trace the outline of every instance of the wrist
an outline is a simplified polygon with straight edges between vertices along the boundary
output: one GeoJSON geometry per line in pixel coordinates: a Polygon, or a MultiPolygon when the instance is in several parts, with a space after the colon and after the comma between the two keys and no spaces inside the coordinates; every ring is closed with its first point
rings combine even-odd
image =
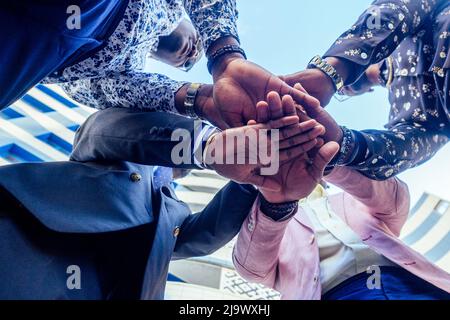
{"type": "Polygon", "coordinates": [[[214,106],[213,95],[213,85],[207,85],[205,84],[200,87],[195,101],[194,108],[195,113],[200,117],[200,118],[210,120],[208,119],[207,118],[207,110],[214,106]]]}
{"type": "Polygon", "coordinates": [[[346,60],[335,57],[328,57],[324,59],[328,64],[329,64],[335,68],[337,72],[342,78],[345,84],[347,84],[347,82],[352,70],[353,69],[350,61],[347,62],[346,60]]]}
{"type": "Polygon", "coordinates": [[[176,92],[175,97],[175,107],[180,114],[192,117],[195,115],[196,117],[201,118],[204,116],[204,110],[208,103],[212,103],[212,95],[213,89],[212,85],[190,83],[186,83],[176,92]]]}
{"type": "Polygon", "coordinates": [[[235,38],[231,36],[227,36],[219,39],[214,42],[208,49],[206,54],[208,61],[213,62],[210,66],[210,71],[214,79],[215,79],[223,73],[227,65],[233,61],[239,59],[247,59],[243,53],[235,52],[231,52],[223,54],[218,57],[214,59],[214,55],[221,49],[225,47],[239,47],[240,45],[239,41],[235,38]],[[215,59],[212,61],[210,60],[215,59]]]}
{"type": "Polygon", "coordinates": [[[296,213],[298,209],[298,205],[299,201],[298,200],[285,202],[281,203],[273,203],[267,200],[265,196],[262,193],[260,196],[260,209],[262,213],[271,218],[275,221],[283,221],[287,219],[296,213]]]}
{"type": "Polygon", "coordinates": [[[191,84],[192,83],[186,83],[176,92],[175,97],[175,107],[179,114],[186,115],[186,109],[184,104],[187,94],[188,89],[191,84]]]}
{"type": "Polygon", "coordinates": [[[372,65],[366,70],[365,74],[368,81],[371,86],[379,86],[382,84],[380,80],[380,69],[378,65],[372,65]]]}

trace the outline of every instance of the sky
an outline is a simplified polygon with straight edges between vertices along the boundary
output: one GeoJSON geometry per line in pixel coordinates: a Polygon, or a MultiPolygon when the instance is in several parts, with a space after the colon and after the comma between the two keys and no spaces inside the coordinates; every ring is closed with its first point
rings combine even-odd
{"type": "MultiPolygon", "coordinates": [[[[362,12],[370,5],[371,1],[365,0],[325,1],[309,0],[237,0],[239,13],[238,27],[242,45],[251,61],[261,65],[275,74],[290,74],[304,69],[313,56],[324,53],[339,35],[352,26],[362,12]]],[[[386,89],[380,88],[373,93],[359,97],[355,97],[344,102],[333,100],[327,109],[339,123],[353,129],[382,129],[388,118],[389,106],[386,89]]],[[[433,159],[423,166],[410,170],[399,177],[409,184],[413,204],[417,201],[423,192],[428,192],[450,200],[450,170],[448,165],[450,157],[450,145],[446,146],[433,159]]],[[[204,59],[188,73],[182,72],[163,64],[151,61],[147,67],[148,71],[162,73],[167,75],[177,80],[211,83],[211,79],[206,69],[206,60],[204,59]]]]}

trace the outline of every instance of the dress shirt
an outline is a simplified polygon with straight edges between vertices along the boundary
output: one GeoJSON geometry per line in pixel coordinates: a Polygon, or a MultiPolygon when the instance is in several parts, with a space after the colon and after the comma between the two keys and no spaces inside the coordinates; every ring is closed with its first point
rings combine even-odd
{"type": "Polygon", "coordinates": [[[357,66],[348,84],[356,80],[372,64],[378,63],[390,56],[393,60],[393,81],[389,89],[389,97],[391,108],[387,130],[362,130],[367,146],[367,153],[362,162],[352,164],[351,166],[372,179],[384,180],[406,170],[421,164],[433,157],[448,141],[450,136],[449,110],[450,92],[450,3],[446,0],[429,0],[415,1],[393,0],[377,0],[363,13],[355,24],[337,40],[325,55],[337,57],[352,61],[357,66]]]}
{"type": "Polygon", "coordinates": [[[158,48],[159,36],[167,36],[176,28],[186,12],[201,36],[204,46],[205,52],[214,41],[225,36],[232,36],[238,39],[236,23],[237,13],[235,0],[227,0],[221,1],[209,0],[130,0],[122,20],[103,49],[94,55],[53,75],[45,80],[46,83],[59,83],[70,96],[81,103],[95,108],[102,109],[112,107],[124,107],[144,109],[155,111],[165,111],[177,113],[174,99],[175,93],[186,83],[172,80],[163,75],[143,71],[147,57],[158,48]]]}
{"type": "Polygon", "coordinates": [[[319,185],[314,192],[306,199],[302,201],[300,205],[309,218],[313,226],[319,250],[320,264],[320,278],[322,286],[322,292],[325,293],[346,280],[358,274],[366,272],[369,267],[374,266],[394,266],[395,264],[373,250],[368,245],[364,244],[358,235],[333,211],[328,202],[326,191],[319,185]]]}

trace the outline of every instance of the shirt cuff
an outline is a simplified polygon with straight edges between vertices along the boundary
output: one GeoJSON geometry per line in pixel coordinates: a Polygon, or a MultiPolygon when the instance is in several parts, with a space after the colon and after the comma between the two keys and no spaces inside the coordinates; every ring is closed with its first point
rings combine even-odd
{"type": "Polygon", "coordinates": [[[208,169],[204,161],[204,156],[206,149],[208,140],[214,135],[220,132],[219,129],[204,122],[202,124],[202,128],[199,134],[195,137],[194,142],[194,164],[201,169],[208,169]]]}

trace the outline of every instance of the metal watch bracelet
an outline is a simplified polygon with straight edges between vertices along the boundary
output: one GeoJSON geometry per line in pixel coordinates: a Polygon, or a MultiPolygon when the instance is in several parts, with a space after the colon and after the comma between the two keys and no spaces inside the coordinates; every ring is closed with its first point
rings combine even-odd
{"type": "Polygon", "coordinates": [[[317,55],[310,61],[308,65],[308,69],[318,69],[320,70],[328,76],[332,81],[334,85],[335,90],[338,94],[342,92],[342,90],[344,87],[344,83],[343,79],[332,65],[329,64],[318,55],[317,55]]]}
{"type": "Polygon", "coordinates": [[[199,119],[199,117],[196,112],[195,109],[195,101],[199,90],[202,85],[203,84],[197,83],[191,83],[189,86],[184,102],[184,106],[186,114],[190,117],[195,119],[199,119]]]}

